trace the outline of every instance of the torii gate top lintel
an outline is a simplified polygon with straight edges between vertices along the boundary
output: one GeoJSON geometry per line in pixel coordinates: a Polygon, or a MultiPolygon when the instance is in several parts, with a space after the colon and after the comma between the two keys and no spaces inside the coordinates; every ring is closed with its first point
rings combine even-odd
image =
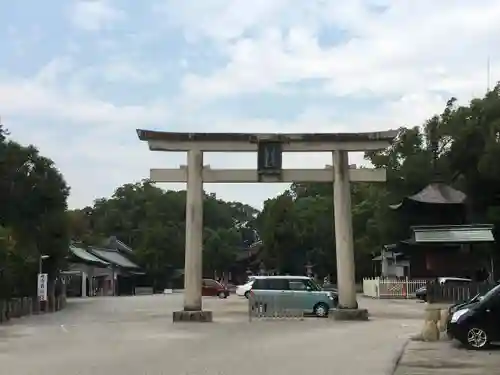
{"type": "Polygon", "coordinates": [[[398,130],[392,130],[377,132],[351,133],[205,133],[171,132],[137,129],[137,135],[141,141],[148,141],[150,150],[157,151],[187,151],[195,147],[202,151],[241,151],[245,152],[257,150],[257,144],[262,141],[269,142],[283,143],[283,151],[313,152],[338,150],[355,151],[375,150],[387,147],[398,134],[398,130]]]}

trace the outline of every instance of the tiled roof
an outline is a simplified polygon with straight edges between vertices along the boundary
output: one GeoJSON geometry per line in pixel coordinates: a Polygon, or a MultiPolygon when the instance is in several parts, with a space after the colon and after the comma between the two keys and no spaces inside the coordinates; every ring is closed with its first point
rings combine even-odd
{"type": "Polygon", "coordinates": [[[140,267],[121,254],[119,251],[112,249],[107,249],[97,248],[91,247],[90,250],[94,255],[114,265],[124,268],[132,268],[136,269],[140,268],[140,267]]]}
{"type": "Polygon", "coordinates": [[[70,245],[69,249],[70,251],[73,255],[81,260],[86,262],[99,264],[107,266],[109,263],[101,259],[81,248],[71,245],[70,245]]]}
{"type": "Polygon", "coordinates": [[[131,253],[133,252],[133,249],[121,241],[115,236],[110,236],[107,240],[104,246],[107,247],[126,252],[131,253]]]}
{"type": "Polygon", "coordinates": [[[443,183],[431,183],[421,191],[414,195],[409,197],[408,199],[424,203],[439,204],[460,204],[464,203],[466,199],[466,195],[462,192],[455,189],[450,186],[443,183]]]}
{"type": "MultiPolygon", "coordinates": [[[[419,192],[404,199],[406,200],[428,204],[435,204],[439,205],[450,204],[456,205],[465,203],[467,196],[462,192],[444,183],[431,183],[419,192]]],[[[402,202],[389,206],[393,209],[398,209],[404,204],[404,200],[402,202]]]]}

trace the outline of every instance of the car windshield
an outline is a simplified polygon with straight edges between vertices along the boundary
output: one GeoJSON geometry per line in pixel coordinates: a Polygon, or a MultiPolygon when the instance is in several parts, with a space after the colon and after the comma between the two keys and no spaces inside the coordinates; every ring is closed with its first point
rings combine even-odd
{"type": "Polygon", "coordinates": [[[494,288],[487,292],[481,300],[487,300],[492,297],[496,295],[500,294],[500,284],[494,287],[494,288]]]}

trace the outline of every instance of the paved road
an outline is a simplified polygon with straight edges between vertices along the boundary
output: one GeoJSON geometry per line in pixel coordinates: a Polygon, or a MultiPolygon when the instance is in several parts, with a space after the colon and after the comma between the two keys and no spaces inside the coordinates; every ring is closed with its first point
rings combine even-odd
{"type": "Polygon", "coordinates": [[[460,347],[455,342],[443,341],[437,342],[410,342],[408,345],[396,371],[394,375],[496,375],[500,374],[500,353],[498,348],[486,351],[474,351],[466,350],[460,347]]]}
{"type": "Polygon", "coordinates": [[[324,373],[335,373],[339,375],[371,375],[386,374],[397,351],[408,336],[420,328],[422,307],[410,301],[398,303],[383,301],[361,300],[360,305],[370,308],[375,317],[369,322],[336,322],[329,319],[315,319],[247,322],[246,301],[235,296],[227,300],[205,299],[205,307],[214,311],[215,320],[213,324],[172,324],[172,312],[182,306],[182,295],[166,295],[72,300],[65,311],[56,314],[19,319],[12,325],[0,327],[0,373],[12,375],[137,375],[141,374],[196,375],[244,375],[324,373]]]}

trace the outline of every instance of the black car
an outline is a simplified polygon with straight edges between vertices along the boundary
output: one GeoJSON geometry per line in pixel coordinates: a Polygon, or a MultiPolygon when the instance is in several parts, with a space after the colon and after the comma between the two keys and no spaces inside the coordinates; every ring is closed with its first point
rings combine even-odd
{"type": "Polygon", "coordinates": [[[478,294],[469,300],[464,302],[460,302],[453,305],[449,308],[450,318],[451,320],[451,315],[457,311],[465,308],[472,307],[468,305],[474,305],[483,299],[485,297],[478,294]]]}
{"type": "Polygon", "coordinates": [[[449,337],[456,339],[471,349],[484,349],[489,347],[490,343],[500,341],[500,305],[500,285],[497,285],[481,298],[477,298],[471,302],[451,310],[452,314],[447,326],[447,332],[449,337]]]}
{"type": "Polygon", "coordinates": [[[427,287],[425,286],[422,287],[416,290],[415,294],[417,299],[424,301],[426,301],[427,297],[427,287]]]}

